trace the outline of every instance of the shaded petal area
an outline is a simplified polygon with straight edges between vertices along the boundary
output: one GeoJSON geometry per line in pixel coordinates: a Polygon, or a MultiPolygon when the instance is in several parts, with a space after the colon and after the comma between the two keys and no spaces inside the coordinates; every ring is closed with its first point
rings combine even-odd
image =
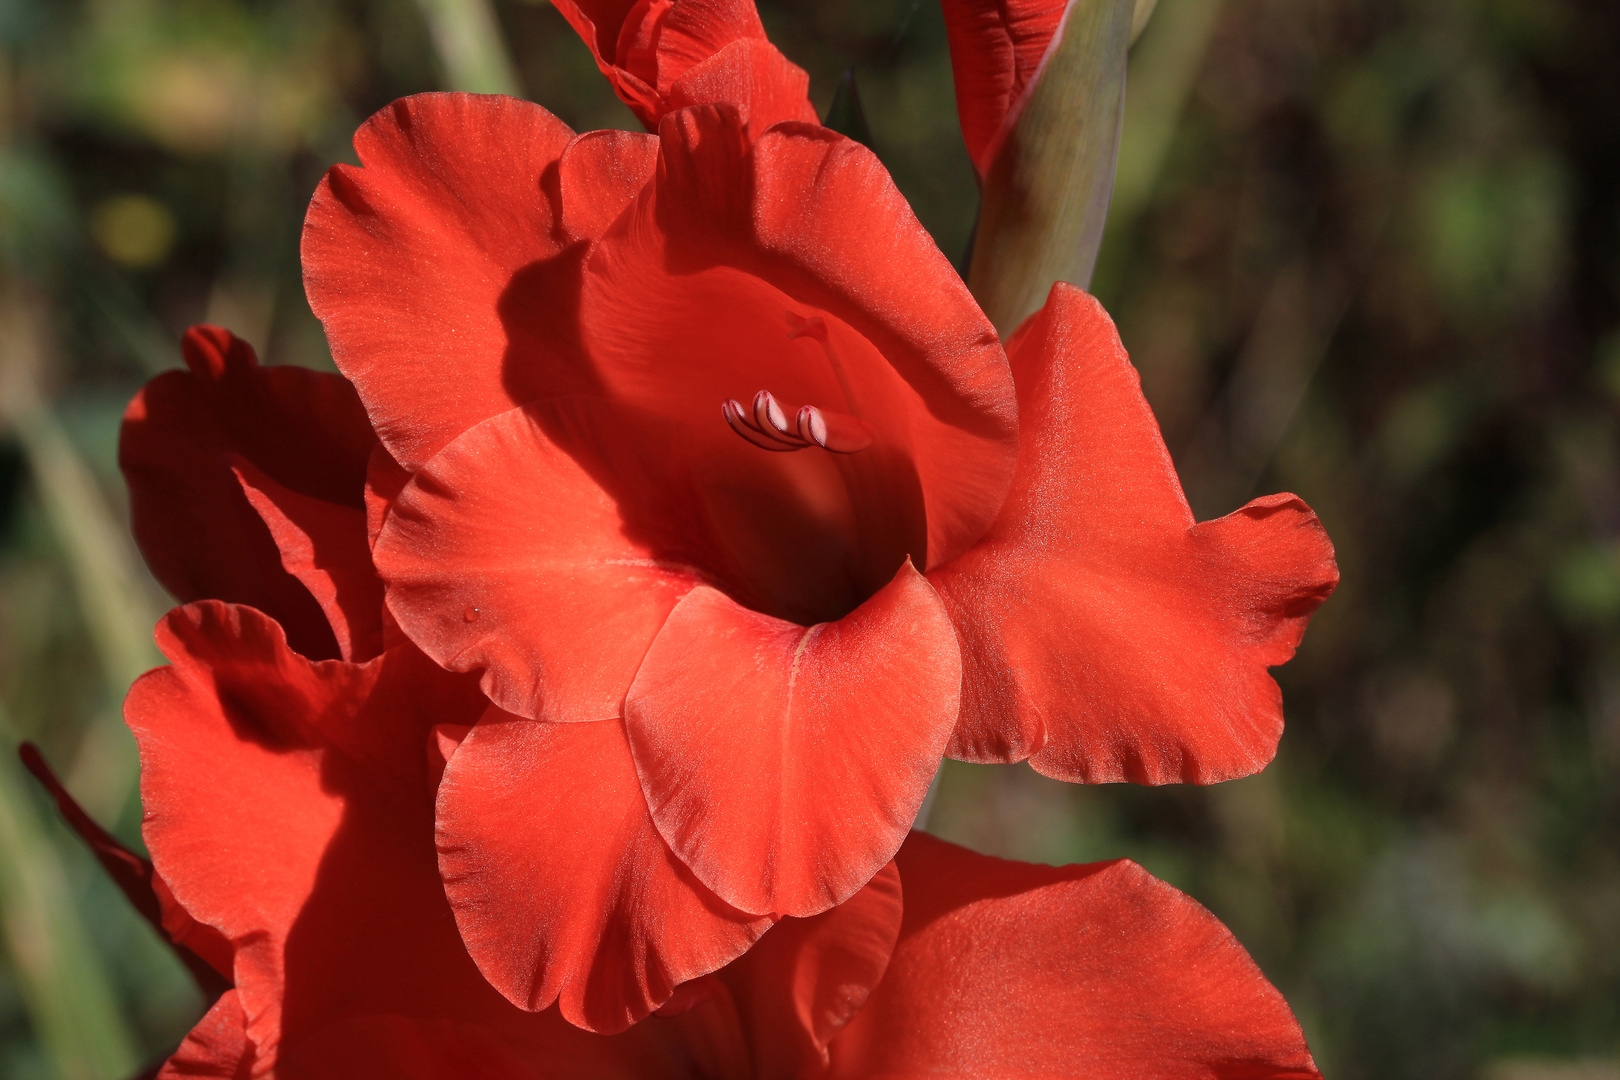
{"type": "Polygon", "coordinates": [[[957,625],[964,656],[963,710],[949,754],[969,761],[1029,761],[1044,774],[1082,782],[1209,783],[1254,773],[1272,758],[1282,729],[1281,695],[1266,669],[1292,657],[1309,617],[1338,583],[1332,547],[1315,514],[1291,494],[1265,497],[1220,520],[1195,524],[1147,403],[1110,320],[1097,301],[1060,282],[1044,307],[1010,343],[1023,420],[1019,472],[1006,505],[981,544],[930,576],[957,625]]]}
{"type": "Polygon", "coordinates": [[[981,179],[986,175],[1005,130],[1017,121],[1017,111],[1040,70],[1071,0],[942,0],[952,63],[959,119],[966,148],[981,179]]]}
{"type": "Polygon", "coordinates": [[[704,884],[742,910],[801,916],[813,915],[851,897],[891,859],[915,819],[957,715],[961,672],[958,646],[944,609],[924,578],[907,562],[887,586],[844,619],[807,628],[746,609],[712,588],[698,587],[679,602],[648,651],[626,701],[626,721],[637,770],[658,830],[704,884]]]}
{"type": "Polygon", "coordinates": [[[1104,1080],[1142,1077],[1316,1080],[1319,1076],[1290,1009],[1231,934],[1200,905],[1126,860],[1054,868],[1003,861],[914,832],[897,859],[905,889],[904,928],[882,981],[857,1016],[832,1043],[833,1076],[886,1077],[1082,1076],[1104,1080]]]}
{"type": "Polygon", "coordinates": [[[206,1078],[210,1080],[245,1080],[254,1074],[255,1052],[247,1031],[247,1019],[237,992],[229,989],[216,1001],[156,1074],[157,1080],[181,1080],[185,1078],[206,1078]]]}
{"type": "Polygon", "coordinates": [[[485,694],[508,712],[549,721],[590,721],[620,717],[623,699],[643,655],[674,603],[700,579],[682,556],[691,536],[702,536],[681,470],[677,437],[648,418],[597,399],[566,399],[509,411],[476,425],[427,463],[394,499],[372,554],[387,585],[387,604],[406,634],[439,663],[456,671],[481,670],[485,694]],[[637,518],[647,531],[632,528],[595,477],[606,472],[645,512],[637,518]],[[662,442],[666,456],[641,452],[662,442]]]}
{"type": "Polygon", "coordinates": [[[364,662],[383,652],[383,585],[373,566],[367,541],[366,510],[308,497],[281,486],[242,457],[229,461],[246,497],[268,529],[280,553],[282,568],[297,578],[319,604],[338,645],[342,660],[364,662]]]}
{"type": "Polygon", "coordinates": [[[621,1031],[667,1001],[679,984],[712,971],[740,956],[772,922],[734,909],[704,888],[659,837],[648,814],[620,721],[546,725],[491,709],[460,744],[446,766],[438,797],[438,848],[444,886],[467,948],[491,984],[522,1009],[541,1010],[556,1002],[570,1023],[604,1033],[621,1031]]]}
{"type": "Polygon", "coordinates": [[[132,528],[146,561],[159,581],[181,601],[218,599],[257,606],[282,622],[295,649],[318,659],[338,656],[338,646],[317,602],[282,565],[275,542],[244,496],[225,458],[238,454],[286,490],[341,506],[361,506],[366,464],[375,441],[353,388],[338,376],[290,366],[260,367],[250,346],[222,328],[198,325],[187,332],[181,346],[188,370],[164,373],[141,388],[126,411],[120,435],[119,462],[130,488],[132,528]]]}
{"type": "Polygon", "coordinates": [[[829,1043],[857,1013],[884,974],[900,932],[903,909],[900,873],[892,861],[855,895],[837,907],[810,918],[783,918],[745,955],[712,978],[723,981],[729,989],[754,1060],[752,1075],[759,1080],[796,1078],[830,1062],[829,1043]]]}
{"type": "Polygon", "coordinates": [[[158,873],[186,913],[223,933],[235,949],[234,980],[258,1059],[273,1063],[281,1041],[361,1010],[473,1016],[504,1005],[466,956],[438,881],[425,748],[431,723],[470,722],[484,704],[469,680],[445,673],[406,645],[364,665],[309,661],[289,650],[277,624],[253,609],[203,601],[172,612],[159,626],[159,643],[172,663],[138,679],[126,703],[126,716],[141,749],[145,837],[158,873]]]}
{"type": "Polygon", "coordinates": [[[393,1014],[362,1016],[330,1025],[288,1047],[281,1058],[282,1074],[308,1080],[544,1080],[557,1077],[589,1077],[593,1080],[696,1080],[704,1074],[695,1069],[684,1048],[652,1031],[633,1032],[612,1040],[570,1027],[553,1011],[540,1016],[526,1016],[522,1025],[430,1017],[393,1014]]]}

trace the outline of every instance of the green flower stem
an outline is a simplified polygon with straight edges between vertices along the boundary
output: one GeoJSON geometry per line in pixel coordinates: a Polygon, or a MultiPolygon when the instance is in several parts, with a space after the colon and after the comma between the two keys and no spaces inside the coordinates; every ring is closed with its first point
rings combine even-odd
{"type": "Polygon", "coordinates": [[[449,90],[522,96],[520,85],[506,47],[490,0],[416,0],[426,20],[449,90]]]}
{"type": "Polygon", "coordinates": [[[1093,271],[1108,210],[1123,110],[1126,63],[1136,5],[1134,0],[1071,0],[1049,60],[992,162],[986,176],[968,284],[1000,334],[1005,338],[1029,315],[1041,307],[1052,284],[1060,279],[1087,288],[1093,271]]]}

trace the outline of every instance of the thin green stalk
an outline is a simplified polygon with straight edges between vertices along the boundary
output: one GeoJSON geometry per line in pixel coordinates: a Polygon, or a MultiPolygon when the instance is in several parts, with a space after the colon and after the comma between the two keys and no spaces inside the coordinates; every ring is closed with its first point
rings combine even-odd
{"type": "Polygon", "coordinates": [[[1128,228],[1151,195],[1195,78],[1202,63],[1222,5],[1222,0],[1162,0],[1163,10],[1153,24],[1154,30],[1132,53],[1129,68],[1129,87],[1109,218],[1112,232],[1128,228]]]}
{"type": "Polygon", "coordinates": [[[504,42],[490,0],[417,0],[426,20],[449,90],[521,96],[520,85],[504,42]]]}
{"type": "Polygon", "coordinates": [[[0,930],[33,1027],[57,1080],[124,1080],[139,1066],[133,1037],[118,1009],[107,974],[96,954],[74,902],[57,851],[49,841],[44,820],[27,789],[27,779],[17,761],[15,739],[6,715],[0,710],[0,930]]]}
{"type": "MultiPolygon", "coordinates": [[[[46,516],[61,546],[85,622],[115,701],[140,674],[161,662],[150,633],[161,612],[140,579],[136,553],[124,527],[107,504],[91,472],[39,395],[35,373],[41,368],[41,346],[36,324],[26,302],[14,293],[0,302],[0,345],[5,379],[0,391],[0,416],[22,444],[46,516]]],[[[134,743],[115,710],[109,710],[88,725],[69,773],[70,786],[91,813],[105,820],[116,820],[133,790],[139,773],[134,743]]]]}

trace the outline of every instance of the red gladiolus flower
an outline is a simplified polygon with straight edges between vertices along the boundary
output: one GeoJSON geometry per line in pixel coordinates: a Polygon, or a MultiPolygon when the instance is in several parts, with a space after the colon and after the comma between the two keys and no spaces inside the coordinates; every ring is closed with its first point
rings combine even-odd
{"type": "Polygon", "coordinates": [[[1023,104],[1039,75],[1073,0],[941,0],[951,55],[959,120],[967,150],[981,180],[985,177],[1008,131],[1016,123],[1023,104]]]}
{"type": "MultiPolygon", "coordinates": [[[[630,869],[675,854],[690,892],[647,893],[638,912],[671,903],[758,930],[779,916],[811,916],[849,898],[895,855],[944,750],[972,760],[1022,760],[1068,779],[1207,782],[1250,773],[1270,758],[1281,728],[1280,698],[1265,669],[1286,659],[1336,578],[1330,546],[1311,512],[1290,495],[1261,500],[1223,520],[1195,526],[1111,324],[1092,300],[1063,285],[1006,351],[871,153],[821,127],[789,120],[757,133],[733,107],[691,107],[664,115],[657,134],[573,133],[540,108],[508,99],[432,94],[396,102],[357,134],[362,168],[335,167],[311,203],[303,245],[308,296],[386,451],[371,468],[375,560],[397,626],[439,665],[479,675],[493,705],[457,751],[438,798],[441,868],[464,938],[487,978],[514,1003],[539,1010],[579,980],[558,912],[593,913],[558,867],[617,849],[630,869]],[[640,788],[659,840],[612,841],[589,854],[542,807],[640,788]]],[[[577,1022],[654,1008],[673,984],[643,969],[634,995],[566,1008],[577,1022]]],[[[635,968],[674,939],[682,918],[647,915],[637,950],[594,958],[635,968]]],[[[746,948],[746,935],[712,937],[711,969],[746,948]]]]}
{"type": "MultiPolygon", "coordinates": [[[[468,751],[443,724],[476,713],[476,689],[402,645],[365,664],[307,660],[290,650],[273,622],[247,608],[205,601],[170,613],[159,637],[173,664],[137,681],[125,709],[141,748],[145,837],[161,881],[165,923],[191,920],[227,945],[232,982],[159,1076],[518,1080],[555,1076],[708,1078],[949,1075],[1228,1076],[1312,1078],[1318,1076],[1288,1008],[1233,939],[1203,908],[1124,861],[1052,869],[986,858],[920,834],[846,904],[811,919],[779,922],[742,961],[680,987],[661,1014],[611,1038],[577,1030],[554,1011],[524,1012],[490,988],[464,949],[442,887],[431,838],[435,778],[468,751]]],[[[561,801],[536,811],[574,815],[579,830],[612,833],[623,828],[598,795],[588,807],[561,801]]],[[[528,725],[566,736],[611,724],[528,725]]],[[[590,997],[592,987],[567,986],[562,1005],[590,997]]],[[[634,800],[643,836],[653,832],[644,807],[634,800]]],[[[760,928],[738,921],[733,932],[750,936],[760,928]]]]}

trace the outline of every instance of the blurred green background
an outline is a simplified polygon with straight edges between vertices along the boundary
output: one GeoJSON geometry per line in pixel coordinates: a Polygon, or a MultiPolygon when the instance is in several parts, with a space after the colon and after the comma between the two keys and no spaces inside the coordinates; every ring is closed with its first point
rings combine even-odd
{"type": "MultiPolygon", "coordinates": [[[[1298,659],[1279,672],[1290,721],[1277,762],[1261,776],[1208,789],[1078,788],[1025,769],[947,765],[930,821],[932,831],[988,852],[1054,862],[1129,856],[1199,898],[1230,926],[1292,1002],[1330,1078],[1620,1079],[1620,6],[1609,0],[1163,0],[1133,53],[1118,184],[1095,289],[1116,317],[1200,518],[1222,515],[1256,494],[1292,489],[1319,510],[1337,544],[1345,583],[1314,622],[1298,659]]],[[[331,364],[300,287],[296,240],[306,198],[363,117],[398,95],[436,88],[513,89],[581,128],[636,126],[552,7],[516,0],[0,0],[0,752],[0,1077],[121,1080],[174,1044],[199,1012],[197,995],[15,766],[10,745],[34,738],[92,812],[136,843],[133,749],[117,715],[123,689],[155,659],[148,630],[165,603],[129,545],[114,444],[122,406],[144,378],[177,362],[178,333],[197,320],[229,324],[274,363],[331,364]]],[[[772,37],[809,72],[823,110],[842,69],[854,67],[878,151],[947,255],[963,253],[977,194],[957,130],[941,16],[934,0],[762,2],[772,37]]]]}

